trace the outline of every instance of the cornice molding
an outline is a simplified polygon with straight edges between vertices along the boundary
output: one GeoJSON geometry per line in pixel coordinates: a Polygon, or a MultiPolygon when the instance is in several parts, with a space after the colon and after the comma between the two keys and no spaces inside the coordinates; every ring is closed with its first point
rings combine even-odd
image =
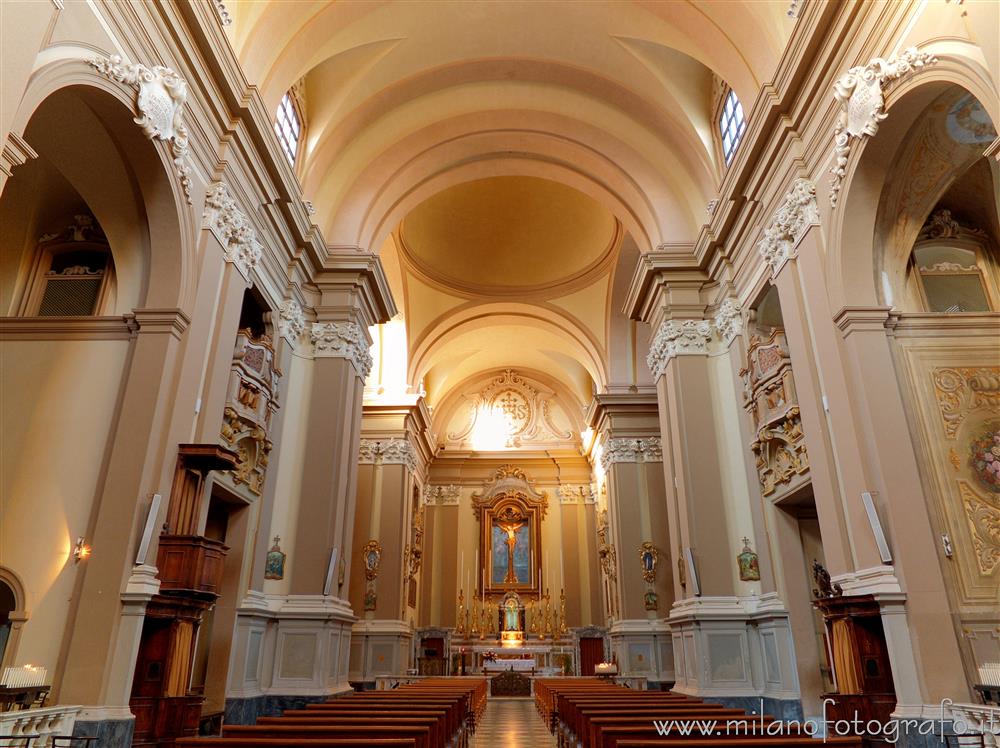
{"type": "Polygon", "coordinates": [[[107,78],[137,89],[136,105],[139,113],[135,120],[148,138],[169,142],[176,174],[187,202],[191,206],[191,168],[187,162],[189,153],[188,131],[183,122],[185,104],[187,96],[187,82],[170,68],[158,65],[151,68],[141,64],[124,62],[121,56],[113,55],[109,57],[91,57],[87,63],[107,78]]]}
{"type": "Polygon", "coordinates": [[[75,317],[0,317],[0,340],[8,341],[23,340],[130,340],[140,330],[133,314],[121,316],[75,317]]]}
{"type": "Polygon", "coordinates": [[[634,463],[663,462],[661,439],[657,437],[649,437],[645,438],[611,438],[604,445],[600,460],[602,470],[607,472],[612,465],[622,463],[634,463]]]}
{"type": "Polygon", "coordinates": [[[260,264],[263,253],[263,247],[257,239],[257,234],[247,215],[237,204],[231,195],[229,187],[223,182],[216,182],[209,187],[206,193],[203,217],[206,226],[214,232],[224,248],[226,261],[233,264],[248,283],[253,286],[252,273],[260,264]]]}
{"type": "Polygon", "coordinates": [[[0,170],[6,177],[10,177],[14,168],[38,157],[37,153],[24,139],[14,132],[10,132],[4,145],[0,165],[0,170]]]}
{"type": "Polygon", "coordinates": [[[562,505],[587,505],[596,503],[596,492],[593,484],[561,484],[556,488],[556,492],[562,505]]]}
{"type": "Polygon", "coordinates": [[[840,110],[834,133],[834,154],[835,164],[831,170],[830,202],[833,207],[837,205],[851,149],[851,139],[876,135],[880,122],[888,117],[885,107],[883,88],[889,83],[910,75],[938,61],[934,55],[911,47],[886,59],[878,57],[874,58],[867,64],[851,68],[837,80],[834,86],[834,95],[840,110]]]}
{"type": "Polygon", "coordinates": [[[417,467],[416,453],[408,438],[389,438],[385,439],[360,439],[358,464],[381,464],[385,465],[394,464],[405,465],[411,472],[415,472],[417,467]]]}
{"type": "Polygon", "coordinates": [[[758,252],[771,269],[772,277],[776,276],[788,260],[795,256],[796,247],[811,225],[819,225],[819,212],[816,200],[816,187],[810,180],[800,178],[795,180],[791,188],[785,195],[782,203],[774,214],[757,245],[758,252]]]}
{"type": "Polygon", "coordinates": [[[314,347],[315,358],[343,358],[349,360],[354,366],[359,376],[366,379],[370,373],[373,363],[365,330],[355,322],[314,322],[310,328],[310,340],[314,347]]]}
{"type": "Polygon", "coordinates": [[[679,355],[704,355],[708,353],[708,345],[711,339],[713,330],[711,321],[690,319],[680,321],[671,319],[663,322],[658,329],[650,346],[650,350],[647,356],[647,362],[655,380],[664,374],[670,360],[679,355]]]}

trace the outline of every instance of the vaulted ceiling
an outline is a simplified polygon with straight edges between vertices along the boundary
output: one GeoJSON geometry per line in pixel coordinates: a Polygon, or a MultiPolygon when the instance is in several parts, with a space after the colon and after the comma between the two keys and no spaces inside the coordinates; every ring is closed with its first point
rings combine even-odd
{"type": "Polygon", "coordinates": [[[258,86],[271,109],[298,82],[308,120],[297,168],[305,197],[316,207],[316,220],[330,244],[381,250],[406,319],[410,376],[426,380],[429,397],[488,367],[518,366],[553,372],[586,402],[587,382],[600,390],[623,377],[635,384],[635,333],[621,317],[622,276],[630,276],[637,254],[667,243],[692,241],[706,218],[705,205],[715,195],[722,170],[712,136],[714,96],[722,82],[732,87],[749,109],[762,83],[770,79],[793,26],[786,0],[641,0],[609,2],[562,0],[283,1],[227,3],[234,21],[228,32],[250,82],[258,86]]]}

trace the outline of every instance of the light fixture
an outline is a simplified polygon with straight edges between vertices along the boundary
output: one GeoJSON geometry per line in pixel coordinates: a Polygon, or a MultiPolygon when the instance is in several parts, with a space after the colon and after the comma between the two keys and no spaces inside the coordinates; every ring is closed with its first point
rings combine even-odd
{"type": "Polygon", "coordinates": [[[86,544],[82,536],[77,538],[76,543],[73,549],[73,554],[76,564],[90,557],[92,550],[90,546],[86,544]]]}

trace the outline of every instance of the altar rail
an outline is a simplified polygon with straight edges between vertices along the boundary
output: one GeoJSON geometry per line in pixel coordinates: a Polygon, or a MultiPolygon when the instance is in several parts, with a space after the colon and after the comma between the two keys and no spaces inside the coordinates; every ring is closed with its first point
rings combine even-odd
{"type": "MultiPolygon", "coordinates": [[[[67,736],[72,734],[77,715],[82,707],[78,706],[52,706],[42,708],[0,712],[0,739],[27,736],[39,736],[29,742],[30,748],[41,748],[49,745],[51,736],[67,736]]],[[[9,741],[3,741],[4,745],[9,741]]]]}
{"type": "Polygon", "coordinates": [[[960,704],[951,704],[950,709],[951,716],[955,723],[956,732],[960,721],[964,726],[963,734],[959,735],[955,744],[959,746],[968,746],[978,748],[979,746],[990,747],[1000,746],[1000,707],[988,705],[960,704]]]}

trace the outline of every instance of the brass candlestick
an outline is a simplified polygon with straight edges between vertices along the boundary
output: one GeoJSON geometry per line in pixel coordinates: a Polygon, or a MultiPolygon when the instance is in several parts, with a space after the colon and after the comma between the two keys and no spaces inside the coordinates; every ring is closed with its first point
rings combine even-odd
{"type": "Polygon", "coordinates": [[[549,592],[547,588],[544,598],[545,603],[544,612],[544,634],[548,637],[553,637],[554,632],[553,621],[553,613],[550,600],[551,600],[549,592]]]}
{"type": "Polygon", "coordinates": [[[564,589],[561,589],[560,598],[560,605],[558,631],[560,639],[565,638],[568,634],[568,628],[566,622],[566,597],[564,589]]]}
{"type": "Polygon", "coordinates": [[[471,608],[471,615],[472,625],[470,631],[470,635],[474,637],[479,634],[479,619],[480,617],[477,611],[477,602],[474,598],[471,608]]]}
{"type": "Polygon", "coordinates": [[[460,590],[458,598],[458,608],[456,630],[456,634],[461,638],[465,638],[467,627],[467,619],[464,601],[464,591],[460,590]]]}

